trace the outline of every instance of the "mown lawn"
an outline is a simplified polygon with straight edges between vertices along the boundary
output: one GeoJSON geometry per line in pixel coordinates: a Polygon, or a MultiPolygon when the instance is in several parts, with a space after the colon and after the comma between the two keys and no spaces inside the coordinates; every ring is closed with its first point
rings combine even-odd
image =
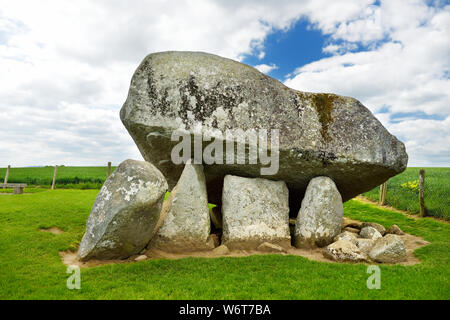
{"type": "MultiPolygon", "coordinates": [[[[424,192],[425,204],[428,215],[445,219],[450,221],[450,168],[412,168],[408,168],[402,173],[389,179],[387,187],[386,203],[398,209],[407,211],[416,214],[420,212],[419,199],[419,173],[420,169],[425,169],[425,188],[424,192]]],[[[362,195],[374,201],[379,201],[379,187],[378,187],[362,195]]]]}
{"type": "Polygon", "coordinates": [[[427,218],[414,220],[401,214],[351,200],[345,204],[345,215],[356,219],[381,223],[386,227],[396,223],[405,231],[425,238],[431,244],[416,251],[416,255],[422,260],[421,264],[410,266],[381,266],[381,290],[369,290],[366,286],[367,266],[362,264],[351,265],[316,262],[297,256],[268,255],[237,258],[191,258],[176,260],[148,260],[143,262],[102,266],[81,270],[81,290],[70,290],[66,288],[66,266],[62,264],[58,252],[76,248],[84,232],[85,223],[98,190],[46,190],[32,194],[12,195],[0,195],[0,299],[450,299],[450,225],[427,218]],[[39,229],[54,226],[66,231],[60,235],[43,232],[39,229]]]}

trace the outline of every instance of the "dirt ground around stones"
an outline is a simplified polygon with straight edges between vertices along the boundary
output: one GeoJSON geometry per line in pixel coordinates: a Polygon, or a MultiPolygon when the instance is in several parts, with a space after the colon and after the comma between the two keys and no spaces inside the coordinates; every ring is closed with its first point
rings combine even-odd
{"type": "MultiPolygon", "coordinates": [[[[301,256],[310,260],[331,263],[343,263],[330,260],[324,257],[322,253],[323,248],[309,249],[302,249],[291,247],[284,252],[276,253],[270,253],[253,250],[232,250],[227,254],[223,255],[217,254],[212,251],[206,251],[183,253],[171,253],[153,249],[145,250],[142,254],[147,256],[146,260],[151,259],[166,259],[173,260],[191,257],[206,258],[231,257],[244,257],[259,254],[257,255],[273,254],[301,256]]],[[[121,263],[138,263],[134,260],[141,255],[136,255],[124,260],[90,260],[86,262],[79,261],[76,252],[68,251],[60,252],[61,259],[65,265],[75,265],[87,268],[103,265],[121,263]]],[[[395,264],[402,265],[412,265],[420,263],[420,260],[412,253],[417,249],[429,244],[423,238],[407,234],[400,236],[404,241],[405,247],[407,254],[407,261],[395,264]]],[[[346,223],[362,223],[359,221],[346,219],[346,223]]],[[[374,262],[364,264],[379,264],[374,262]]],[[[347,264],[352,262],[343,262],[347,264]]]]}

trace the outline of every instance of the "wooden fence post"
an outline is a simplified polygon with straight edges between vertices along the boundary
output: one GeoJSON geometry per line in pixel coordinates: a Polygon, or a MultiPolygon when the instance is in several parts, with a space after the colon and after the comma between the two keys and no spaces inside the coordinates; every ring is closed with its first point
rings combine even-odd
{"type": "Polygon", "coordinates": [[[55,188],[56,179],[58,168],[58,167],[56,164],[55,166],[53,178],[52,185],[51,189],[54,190],[55,188]]]}
{"type": "Polygon", "coordinates": [[[387,181],[380,185],[379,203],[379,205],[383,205],[385,204],[387,188],[387,181]]]}
{"type": "Polygon", "coordinates": [[[108,178],[110,176],[111,172],[111,162],[108,162],[107,177],[108,178]]]}
{"type": "MultiPolygon", "coordinates": [[[[4,184],[7,184],[9,178],[10,168],[12,166],[8,165],[4,181],[4,184]]],[[[6,188],[5,186],[2,188],[6,188]]]]}
{"type": "Polygon", "coordinates": [[[425,217],[426,215],[426,210],[424,202],[424,194],[425,176],[425,170],[421,169],[419,173],[419,195],[420,211],[420,215],[421,217],[425,217]]]}

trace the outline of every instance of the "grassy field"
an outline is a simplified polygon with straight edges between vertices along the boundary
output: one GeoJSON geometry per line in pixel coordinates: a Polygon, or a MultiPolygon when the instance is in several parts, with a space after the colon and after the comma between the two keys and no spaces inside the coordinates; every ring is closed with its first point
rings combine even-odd
{"type": "MultiPolygon", "coordinates": [[[[428,211],[428,215],[449,220],[450,220],[450,168],[424,168],[426,172],[425,182],[425,203],[428,211]]],[[[394,177],[389,180],[386,199],[386,203],[398,209],[407,211],[414,214],[419,213],[418,188],[419,170],[422,168],[407,168],[403,173],[394,177]]],[[[107,168],[105,167],[59,167],[56,183],[56,188],[73,189],[99,189],[105,181],[107,168]]],[[[39,186],[44,189],[49,188],[52,182],[54,167],[49,166],[47,167],[25,168],[11,168],[9,179],[10,183],[19,182],[26,183],[32,186],[39,186]]],[[[374,201],[379,201],[379,187],[367,192],[363,195],[374,201]]],[[[0,168],[0,182],[3,182],[6,172],[6,168],[0,168]]],[[[0,193],[11,193],[11,189],[0,189],[0,193]]],[[[37,192],[38,190],[29,187],[25,192],[37,192]]],[[[114,171],[116,167],[112,167],[112,172],[114,171]]]]}
{"type": "MultiPolygon", "coordinates": [[[[424,197],[428,215],[450,220],[450,168],[407,168],[404,172],[390,179],[388,183],[386,198],[386,203],[398,209],[407,211],[411,213],[420,213],[419,200],[419,189],[418,185],[420,169],[425,169],[425,184],[424,197]]],[[[379,186],[363,195],[372,200],[379,201],[379,186]]]]}
{"type": "Polygon", "coordinates": [[[344,204],[344,215],[355,219],[378,222],[387,227],[396,223],[406,232],[423,237],[432,244],[416,250],[415,254],[423,263],[411,266],[381,266],[381,290],[369,290],[366,286],[367,266],[362,264],[336,264],[311,261],[297,256],[266,255],[237,258],[189,258],[177,260],[151,259],[143,262],[102,266],[81,270],[81,290],[67,290],[66,285],[66,266],[62,264],[58,252],[70,249],[75,250],[85,230],[85,224],[98,190],[40,190],[36,193],[19,195],[0,195],[0,299],[450,299],[450,225],[426,217],[415,220],[398,213],[353,200],[344,204]],[[62,229],[65,233],[57,235],[40,231],[40,228],[54,227],[62,229]]]}

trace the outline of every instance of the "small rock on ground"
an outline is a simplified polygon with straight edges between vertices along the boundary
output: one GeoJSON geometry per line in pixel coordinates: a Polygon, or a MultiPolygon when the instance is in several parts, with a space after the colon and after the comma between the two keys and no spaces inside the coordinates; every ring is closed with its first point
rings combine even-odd
{"type": "Polygon", "coordinates": [[[257,250],[263,252],[279,253],[283,253],[287,251],[286,250],[280,246],[271,243],[265,242],[258,246],[257,250]]]}
{"type": "Polygon", "coordinates": [[[396,225],[392,225],[386,232],[387,234],[404,235],[406,234],[396,225]]]}
{"type": "Polygon", "coordinates": [[[361,229],[365,227],[371,227],[375,228],[383,237],[386,233],[386,231],[385,227],[380,224],[372,222],[363,222],[361,226],[361,229]]]}
{"type": "Polygon", "coordinates": [[[362,262],[368,260],[367,256],[363,253],[360,250],[356,245],[351,242],[347,240],[340,240],[331,244],[324,248],[322,252],[324,257],[339,262],[362,262]]]}
{"type": "Polygon", "coordinates": [[[381,233],[376,229],[370,226],[367,226],[362,228],[360,233],[359,234],[361,238],[370,239],[375,240],[382,237],[381,233]]]}

